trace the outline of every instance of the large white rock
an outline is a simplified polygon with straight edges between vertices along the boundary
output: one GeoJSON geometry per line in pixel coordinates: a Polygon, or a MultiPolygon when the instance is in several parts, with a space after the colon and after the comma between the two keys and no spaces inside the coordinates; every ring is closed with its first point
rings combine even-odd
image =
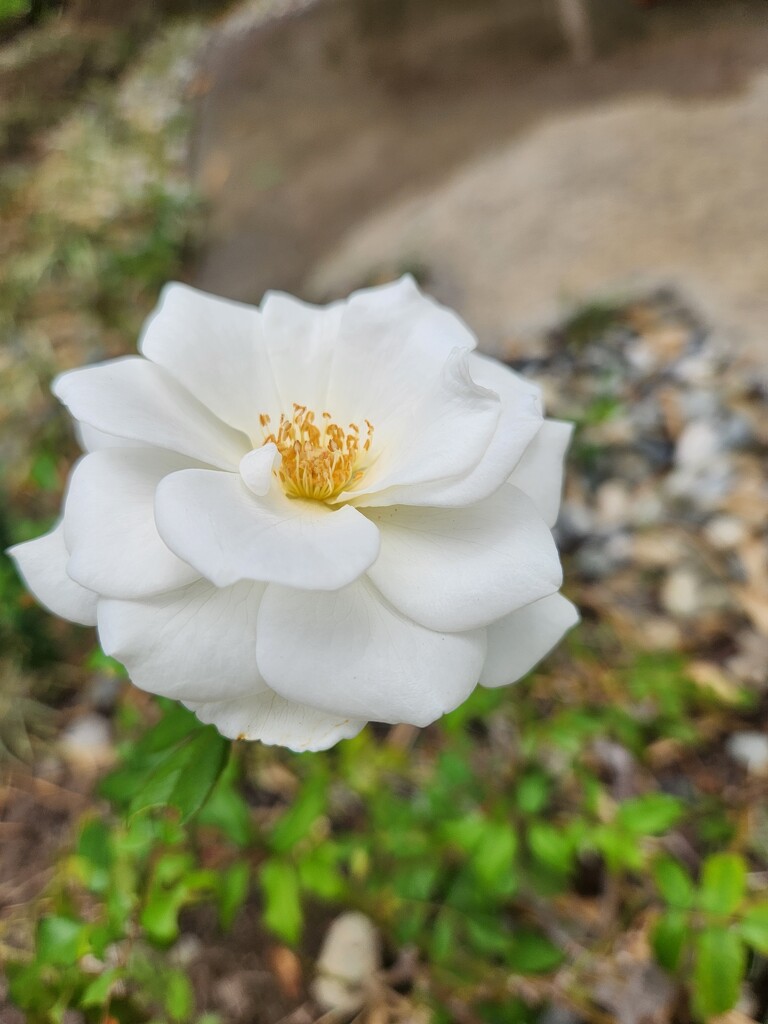
{"type": "Polygon", "coordinates": [[[443,185],[377,213],[351,231],[334,252],[320,262],[309,279],[315,295],[341,294],[378,271],[389,273],[405,265],[422,265],[428,272],[430,290],[459,310],[491,350],[502,351],[514,336],[553,320],[565,306],[658,283],[676,284],[764,360],[768,347],[766,328],[768,321],[768,203],[765,183],[768,178],[768,74],[762,72],[744,93],[724,98],[690,101],[652,96],[613,101],[584,112],[559,115],[486,156],[468,162],[443,185]]]}

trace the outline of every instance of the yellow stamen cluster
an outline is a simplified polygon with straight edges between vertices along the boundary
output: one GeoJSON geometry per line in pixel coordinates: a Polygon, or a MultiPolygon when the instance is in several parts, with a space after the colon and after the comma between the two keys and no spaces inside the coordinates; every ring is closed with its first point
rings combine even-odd
{"type": "Polygon", "coordinates": [[[271,422],[269,416],[262,414],[259,421],[265,432],[264,444],[274,443],[283,458],[276,472],[288,497],[329,501],[359,481],[364,469],[356,468],[359,458],[370,450],[374,427],[368,420],[364,421],[367,429],[365,440],[361,440],[361,432],[358,424],[350,423],[346,430],[332,421],[332,414],[323,411],[320,424],[315,423],[316,414],[305,406],[294,404],[292,418],[282,414],[276,430],[267,434],[271,422]]]}

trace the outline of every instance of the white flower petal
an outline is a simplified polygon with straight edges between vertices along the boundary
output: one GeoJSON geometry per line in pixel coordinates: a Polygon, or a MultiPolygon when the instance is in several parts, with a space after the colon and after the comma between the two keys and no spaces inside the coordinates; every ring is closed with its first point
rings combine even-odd
{"type": "Polygon", "coordinates": [[[352,419],[361,422],[366,418],[375,423],[411,410],[413,403],[422,401],[425,383],[438,375],[453,350],[471,352],[477,341],[457,315],[421,293],[412,278],[407,275],[394,283],[353,293],[344,306],[334,350],[326,407],[335,414],[337,408],[352,419]]]}
{"type": "Polygon", "coordinates": [[[24,581],[40,603],[57,615],[83,625],[95,625],[98,595],[74,582],[66,572],[66,565],[70,555],[65,545],[62,522],[48,533],[33,540],[15,545],[8,549],[7,554],[13,558],[24,581]]]}
{"type": "Polygon", "coordinates": [[[485,630],[446,635],[428,630],[392,609],[368,582],[361,581],[334,593],[315,593],[276,586],[268,587],[261,604],[257,633],[257,656],[260,669],[269,686],[282,696],[332,714],[389,722],[408,722],[423,727],[460,704],[474,689],[485,654],[485,630]]]}
{"type": "Polygon", "coordinates": [[[81,449],[87,454],[107,448],[126,447],[137,448],[138,442],[134,440],[119,437],[104,432],[78,421],[74,421],[74,432],[81,449]]]}
{"type": "Polygon", "coordinates": [[[157,309],[146,325],[138,347],[147,358],[160,365],[221,420],[252,437],[261,436],[258,417],[260,411],[272,410],[276,403],[276,394],[265,354],[260,311],[254,307],[214,296],[182,284],[172,283],[163,290],[157,309]]]}
{"type": "Polygon", "coordinates": [[[398,501],[403,504],[455,507],[468,505],[492,494],[508,477],[541,427],[542,415],[540,391],[537,387],[496,361],[472,352],[469,357],[469,371],[473,380],[480,387],[492,390],[500,398],[500,412],[494,433],[485,448],[481,458],[463,475],[444,481],[431,482],[404,490],[398,496],[398,501]]]}
{"type": "Polygon", "coordinates": [[[562,572],[553,537],[530,499],[514,487],[503,485],[495,495],[467,508],[449,509],[400,506],[367,511],[381,531],[381,547],[378,559],[367,573],[389,602],[406,615],[433,630],[459,631],[477,628],[560,589],[562,572]]]}
{"type": "Polygon", "coordinates": [[[325,714],[305,705],[285,700],[272,691],[267,691],[228,701],[184,702],[205,724],[214,724],[223,735],[234,739],[259,740],[264,744],[285,746],[296,751],[318,751],[327,749],[340,740],[351,738],[359,733],[366,721],[325,714]]]}
{"type": "MultiPolygon", "coordinates": [[[[267,292],[261,304],[265,356],[274,382],[277,405],[271,408],[259,408],[258,412],[267,413],[276,421],[281,412],[291,417],[294,403],[306,406],[319,414],[325,407],[330,369],[336,350],[338,331],[344,307],[342,302],[321,306],[306,303],[280,292],[267,292]]],[[[336,416],[339,410],[331,410],[336,416]]]]}
{"type": "Polygon", "coordinates": [[[236,470],[243,455],[252,447],[246,436],[227,426],[187,392],[161,367],[139,357],[125,357],[93,366],[66,372],[55,379],[52,390],[75,418],[107,434],[160,448],[165,448],[218,467],[236,470]]]}
{"type": "Polygon", "coordinates": [[[509,479],[509,483],[520,489],[531,498],[549,527],[553,527],[558,515],[562,492],[565,454],[569,445],[573,429],[573,424],[554,420],[545,420],[537,434],[528,446],[509,479]]]}
{"type": "Polygon", "coordinates": [[[170,551],[157,532],[154,516],[154,496],[158,483],[167,474],[196,465],[193,461],[177,454],[159,449],[122,447],[101,450],[86,456],[77,464],[71,476],[65,505],[64,532],[70,556],[66,571],[80,584],[103,595],[128,599],[151,595],[183,586],[198,578],[200,574],[170,551]]]}
{"type": "Polygon", "coordinates": [[[579,614],[575,606],[560,594],[554,594],[516,611],[488,627],[488,653],[480,677],[480,684],[489,687],[496,687],[515,682],[527,673],[560,641],[566,632],[578,622],[579,614]]]}
{"type": "Polygon", "coordinates": [[[269,443],[248,453],[241,461],[239,467],[240,475],[251,492],[260,497],[267,494],[274,482],[273,473],[278,454],[275,444],[269,443]]]}
{"type": "Polygon", "coordinates": [[[412,392],[411,374],[418,373],[418,367],[402,368],[403,380],[392,380],[393,372],[377,385],[385,395],[392,395],[391,410],[383,419],[374,423],[375,430],[371,454],[374,460],[354,490],[342,493],[338,500],[348,500],[360,507],[411,503],[408,496],[434,486],[451,486],[445,482],[471,471],[484,456],[496,430],[501,408],[499,398],[494,392],[478,385],[471,378],[468,368],[469,352],[456,349],[447,359],[437,376],[419,377],[418,396],[403,404],[412,392]]]}
{"type": "Polygon", "coordinates": [[[255,497],[238,475],[204,470],[186,470],[163,479],[156,493],[155,514],[160,535],[174,552],[218,586],[227,586],[241,579],[256,579],[316,590],[338,589],[360,576],[377,557],[379,546],[378,528],[350,506],[334,510],[320,502],[288,499],[276,485],[262,498],[255,497]]]}
{"type": "Polygon", "coordinates": [[[140,601],[100,600],[98,612],[98,628],[102,648],[125,665],[135,685],[149,692],[177,699],[200,700],[225,700],[246,695],[251,696],[265,690],[266,686],[259,672],[256,659],[256,626],[258,609],[265,587],[250,582],[220,589],[205,581],[199,581],[179,590],[140,601]]]}

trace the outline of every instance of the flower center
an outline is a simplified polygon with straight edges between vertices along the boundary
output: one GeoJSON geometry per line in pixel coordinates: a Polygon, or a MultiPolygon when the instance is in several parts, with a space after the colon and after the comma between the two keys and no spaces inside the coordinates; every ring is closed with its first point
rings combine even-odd
{"type": "Polygon", "coordinates": [[[361,440],[361,431],[357,424],[351,422],[346,430],[334,422],[330,412],[323,412],[319,424],[315,422],[316,414],[305,406],[294,404],[291,419],[282,413],[276,430],[267,434],[271,422],[270,417],[264,414],[260,415],[260,423],[265,432],[263,444],[274,443],[282,457],[281,466],[275,471],[288,497],[327,501],[356,484],[363,475],[364,468],[356,468],[361,455],[370,451],[374,427],[368,420],[364,421],[367,429],[365,439],[361,440]]]}

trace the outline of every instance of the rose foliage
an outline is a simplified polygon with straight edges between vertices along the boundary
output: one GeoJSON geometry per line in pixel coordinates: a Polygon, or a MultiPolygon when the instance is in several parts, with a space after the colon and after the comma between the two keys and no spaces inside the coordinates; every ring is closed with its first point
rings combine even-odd
{"type": "Polygon", "coordinates": [[[257,309],[174,284],[166,289],[140,340],[140,354],[61,374],[52,389],[74,417],[84,454],[71,473],[62,518],[51,532],[10,551],[29,587],[49,610],[79,623],[97,625],[103,650],[124,663],[137,687],[179,700],[226,735],[316,751],[356,734],[368,720],[424,726],[463,703],[477,684],[494,687],[513,682],[531,668],[578,619],[574,608],[558,591],[563,577],[551,530],[558,510],[569,424],[543,419],[540,389],[475,350],[475,338],[457,316],[426,297],[408,276],[394,284],[355,292],[348,300],[317,307],[271,292],[257,309]]]}

